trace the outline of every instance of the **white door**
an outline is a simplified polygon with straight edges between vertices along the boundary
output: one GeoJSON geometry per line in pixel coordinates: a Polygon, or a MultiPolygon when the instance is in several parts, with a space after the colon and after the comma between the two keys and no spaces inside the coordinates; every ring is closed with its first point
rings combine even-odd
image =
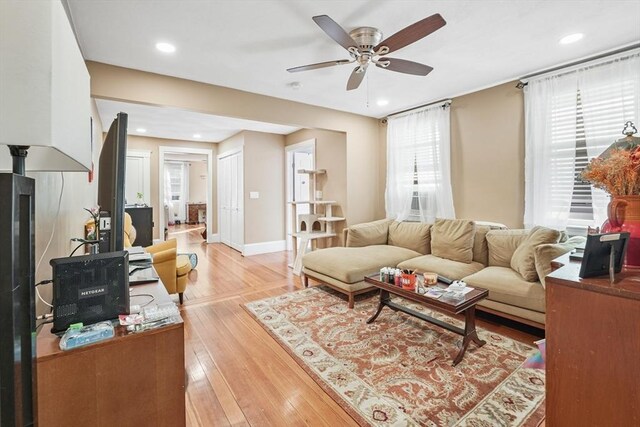
{"type": "Polygon", "coordinates": [[[229,158],[218,159],[218,180],[219,208],[220,238],[221,242],[229,246],[230,246],[230,210],[229,171],[229,158]]]}
{"type": "Polygon", "coordinates": [[[165,171],[167,171],[169,175],[170,185],[170,195],[169,199],[171,204],[170,212],[173,211],[173,220],[176,221],[186,222],[186,204],[188,200],[188,190],[189,186],[188,181],[188,163],[172,161],[165,163],[165,171]]]}
{"type": "Polygon", "coordinates": [[[218,174],[219,214],[220,238],[221,242],[239,251],[243,251],[244,239],[243,193],[243,157],[241,152],[218,159],[218,174]]]}
{"type": "Polygon", "coordinates": [[[231,196],[231,205],[232,209],[231,214],[231,222],[230,226],[231,234],[231,247],[239,251],[243,250],[244,231],[243,202],[243,193],[242,189],[243,185],[242,174],[242,153],[235,155],[230,159],[231,165],[231,169],[230,173],[232,185],[230,187],[232,193],[231,196]]]}
{"type": "Polygon", "coordinates": [[[125,196],[126,204],[143,204],[150,205],[150,152],[146,151],[128,150],[126,158],[125,196]]]}

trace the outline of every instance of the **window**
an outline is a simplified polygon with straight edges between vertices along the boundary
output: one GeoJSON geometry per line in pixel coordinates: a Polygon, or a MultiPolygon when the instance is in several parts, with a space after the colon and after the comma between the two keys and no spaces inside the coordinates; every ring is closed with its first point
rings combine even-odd
{"type": "Polygon", "coordinates": [[[449,171],[449,106],[437,105],[390,118],[387,131],[387,185],[385,197],[387,217],[403,220],[433,222],[436,217],[453,218],[454,214],[449,171]]]}
{"type": "Polygon", "coordinates": [[[568,70],[552,75],[546,75],[529,81],[525,91],[525,130],[526,148],[525,171],[525,226],[541,225],[567,230],[572,234],[585,234],[587,226],[600,226],[606,218],[607,195],[581,179],[580,174],[590,159],[599,155],[616,140],[622,137],[621,131],[626,121],[638,121],[640,99],[640,50],[604,59],[598,64],[589,64],[578,69],[568,70]]]}

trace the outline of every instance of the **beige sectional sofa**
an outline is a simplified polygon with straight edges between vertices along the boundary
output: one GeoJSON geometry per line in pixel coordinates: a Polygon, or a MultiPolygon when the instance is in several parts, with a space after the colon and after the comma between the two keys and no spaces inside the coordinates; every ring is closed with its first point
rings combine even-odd
{"type": "Polygon", "coordinates": [[[489,297],[478,304],[480,309],[542,328],[545,322],[545,297],[544,278],[551,270],[551,260],[569,251],[581,242],[583,238],[566,239],[565,235],[557,231],[539,227],[529,230],[507,230],[463,220],[438,220],[433,224],[381,220],[345,228],[345,246],[318,250],[306,254],[302,259],[305,287],[310,277],[347,295],[349,308],[354,307],[354,296],[372,289],[364,280],[364,276],[378,272],[383,267],[391,266],[423,272],[435,272],[450,279],[463,280],[470,286],[482,287],[489,290],[489,297]]]}

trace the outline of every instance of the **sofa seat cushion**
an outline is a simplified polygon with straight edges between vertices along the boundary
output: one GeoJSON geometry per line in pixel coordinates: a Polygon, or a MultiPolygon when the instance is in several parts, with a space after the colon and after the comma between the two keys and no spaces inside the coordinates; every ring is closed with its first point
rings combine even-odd
{"type": "Polygon", "coordinates": [[[420,256],[420,253],[404,248],[385,245],[374,245],[365,247],[354,248],[346,247],[336,247],[313,251],[303,256],[302,262],[304,268],[317,272],[349,284],[362,281],[365,275],[376,273],[383,267],[395,267],[402,261],[420,256]]]}
{"type": "Polygon", "coordinates": [[[470,275],[480,270],[485,267],[477,262],[465,263],[442,258],[432,255],[426,255],[415,258],[399,263],[398,267],[402,269],[416,270],[418,273],[433,272],[441,276],[454,280],[459,280],[466,276],[470,275]]]}
{"type": "Polygon", "coordinates": [[[510,268],[493,266],[486,268],[463,279],[470,286],[484,288],[489,291],[488,299],[494,301],[543,313],[545,312],[545,290],[540,282],[531,282],[527,281],[518,273],[510,268]]]}

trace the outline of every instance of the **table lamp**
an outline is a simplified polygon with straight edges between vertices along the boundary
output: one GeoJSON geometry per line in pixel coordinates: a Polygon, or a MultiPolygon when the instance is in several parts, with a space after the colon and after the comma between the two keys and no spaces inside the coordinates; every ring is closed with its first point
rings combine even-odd
{"type": "Polygon", "coordinates": [[[26,171],[88,171],[91,165],[91,121],[89,75],[63,5],[57,0],[32,2],[28,1],[2,0],[0,5],[0,170],[14,173],[0,173],[0,198],[3,204],[0,215],[0,322],[0,426],[33,425],[37,422],[36,388],[35,307],[34,295],[35,285],[35,179],[24,176],[26,171]]]}

